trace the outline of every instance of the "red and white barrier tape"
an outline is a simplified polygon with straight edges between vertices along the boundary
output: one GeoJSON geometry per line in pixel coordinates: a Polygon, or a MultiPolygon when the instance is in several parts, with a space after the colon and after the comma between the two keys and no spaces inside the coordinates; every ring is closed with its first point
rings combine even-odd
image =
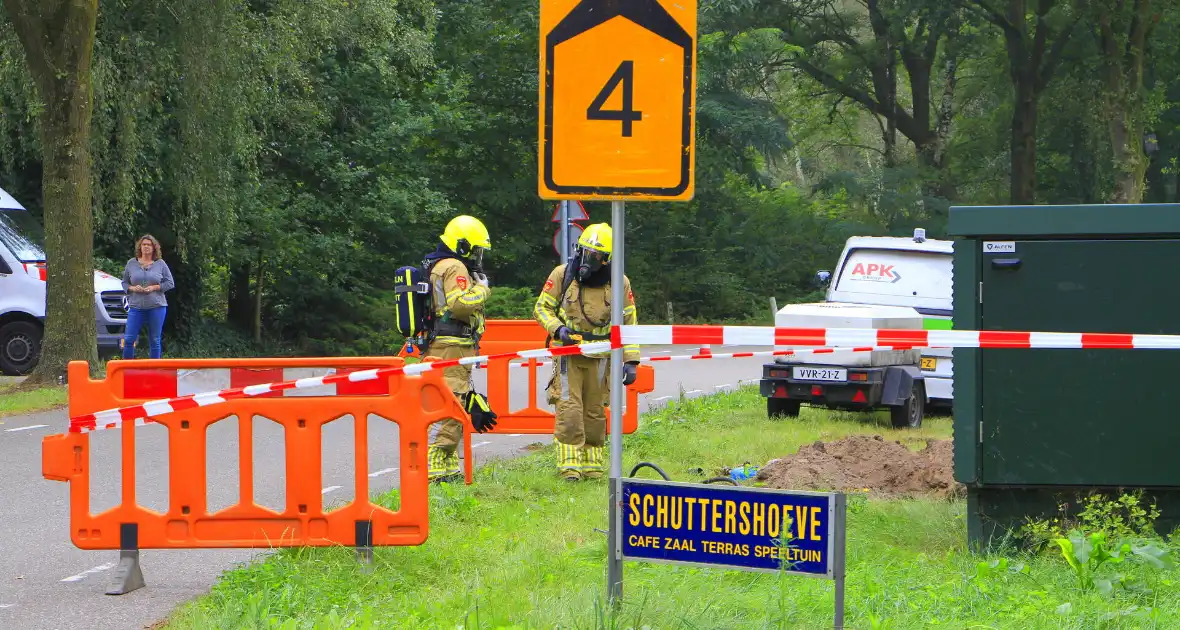
{"type": "MultiPolygon", "coordinates": [[[[928,348],[1117,349],[1180,349],[1180,335],[942,330],[772,327],[685,325],[627,325],[613,328],[611,341],[579,345],[454,359],[322,376],[208,392],[168,399],[163,399],[71,418],[70,432],[83,432],[117,427],[126,421],[144,419],[193,408],[220,404],[231,400],[291,389],[313,388],[335,383],[367,381],[398,373],[413,374],[460,365],[478,365],[494,359],[533,358],[599,353],[626,345],[702,345],[813,346],[816,350],[831,351],[865,348],[928,348]]],[[[730,353],[732,357],[763,356],[759,353],[730,353]]]]}
{"type": "Polygon", "coordinates": [[[140,404],[72,417],[69,430],[75,433],[117,428],[125,422],[136,421],[194,408],[223,404],[231,400],[246,398],[292,389],[310,389],[338,383],[370,381],[398,373],[413,375],[460,365],[474,365],[497,359],[554,357],[567,355],[600,353],[611,350],[611,342],[595,342],[577,346],[552,348],[451,359],[328,375],[207,392],[167,399],[154,400],[140,404]]]}
{"type": "MultiPolygon", "coordinates": [[[[810,348],[790,350],[757,351],[726,353],[712,353],[707,347],[702,347],[703,353],[684,355],[643,357],[639,360],[644,363],[689,360],[720,359],[783,356],[813,355],[832,354],[838,352],[867,352],[896,350],[901,351],[920,348],[900,345],[893,346],[842,347],[838,348],[810,348]]],[[[529,367],[527,363],[510,363],[509,368],[521,368],[529,367]]],[[[552,365],[552,361],[537,362],[537,367],[552,365]]],[[[484,365],[479,365],[477,369],[489,369],[484,365]]]]}
{"type": "Polygon", "coordinates": [[[662,325],[625,325],[617,327],[612,334],[612,343],[616,345],[688,345],[711,344],[769,346],[814,346],[840,348],[878,346],[962,348],[1081,349],[1180,349],[1180,335],[990,331],[845,328],[803,328],[736,326],[662,325]]]}

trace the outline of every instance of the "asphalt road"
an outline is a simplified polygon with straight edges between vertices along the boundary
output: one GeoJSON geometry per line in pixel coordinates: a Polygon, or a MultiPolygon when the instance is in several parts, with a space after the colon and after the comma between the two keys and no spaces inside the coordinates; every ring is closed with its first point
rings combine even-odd
{"type": "MultiPolygon", "coordinates": [[[[0,418],[0,629],[45,630],[139,630],[162,620],[179,604],[206,592],[222,572],[263,552],[252,550],[144,550],[140,556],[147,587],[122,596],[105,596],[118,556],[118,551],[83,551],[73,546],[68,537],[68,485],[41,477],[41,437],[65,431],[69,421],[64,411],[0,418]]],[[[655,391],[639,398],[642,413],[683,394],[688,397],[706,395],[759,377],[762,358],[657,362],[655,391]]],[[[323,441],[323,491],[326,506],[351,501],[355,478],[352,418],[345,417],[326,426],[323,441]]],[[[221,421],[210,430],[207,464],[210,507],[218,510],[238,501],[237,420],[221,421]]],[[[161,511],[167,507],[167,459],[164,427],[150,425],[137,429],[137,500],[142,506],[161,511]]],[[[256,422],[254,434],[255,502],[278,508],[284,502],[284,454],[279,425],[256,422]]],[[[120,496],[120,444],[116,430],[91,433],[92,513],[115,507],[120,496]]],[[[370,445],[387,445],[384,449],[371,446],[368,475],[372,492],[382,492],[399,484],[396,426],[386,422],[370,422],[370,445]]],[[[474,435],[473,452],[477,461],[523,455],[527,444],[552,441],[551,436],[474,435]]],[[[527,371],[513,369],[512,408],[523,408],[527,395],[527,371]]],[[[691,354],[694,347],[645,347],[645,355],[691,354]]],[[[763,348],[713,347],[714,353],[767,349],[763,348]]],[[[477,389],[484,392],[484,370],[476,370],[477,389]]],[[[545,407],[543,391],[538,393],[539,405],[545,407]]]]}

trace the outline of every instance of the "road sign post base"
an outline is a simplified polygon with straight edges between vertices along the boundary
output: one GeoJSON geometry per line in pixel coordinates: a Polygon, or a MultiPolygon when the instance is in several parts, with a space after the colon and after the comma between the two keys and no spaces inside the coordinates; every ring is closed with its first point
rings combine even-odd
{"type": "Polygon", "coordinates": [[[146,585],[139,560],[139,550],[121,550],[119,563],[115,569],[114,578],[110,588],[106,591],[106,595],[122,595],[142,588],[146,585]]]}
{"type": "Polygon", "coordinates": [[[356,540],[355,549],[358,562],[360,563],[363,571],[368,572],[372,570],[374,552],[372,538],[372,521],[366,520],[360,520],[355,523],[356,540]]]}

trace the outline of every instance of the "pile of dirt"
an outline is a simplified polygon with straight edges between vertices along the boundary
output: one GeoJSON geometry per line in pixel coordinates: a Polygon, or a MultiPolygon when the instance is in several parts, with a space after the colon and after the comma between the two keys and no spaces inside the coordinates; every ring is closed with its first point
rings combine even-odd
{"type": "Polygon", "coordinates": [[[796,454],[773,460],[758,471],[756,478],[768,487],[780,489],[853,492],[868,489],[870,493],[885,497],[928,496],[948,498],[961,495],[963,487],[952,479],[952,440],[927,440],[924,448],[914,452],[897,441],[887,441],[880,436],[857,435],[826,443],[819,441],[802,447],[796,454]]]}

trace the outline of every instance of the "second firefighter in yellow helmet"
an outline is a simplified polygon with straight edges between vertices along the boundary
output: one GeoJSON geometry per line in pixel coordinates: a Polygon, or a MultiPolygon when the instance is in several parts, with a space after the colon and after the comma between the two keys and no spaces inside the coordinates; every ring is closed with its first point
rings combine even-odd
{"type": "MultiPolygon", "coordinates": [[[[485,329],[484,309],[490,294],[490,286],[482,267],[483,254],[492,248],[489,232],[482,222],[472,216],[460,215],[451,220],[440,237],[441,242],[435,251],[426,255],[423,264],[429,275],[436,318],[431,342],[424,355],[448,359],[477,356],[478,342],[485,329]]],[[[432,424],[428,452],[428,475],[431,481],[441,481],[458,477],[460,470],[457,448],[462,435],[462,423],[457,419],[451,418],[432,424]]],[[[458,397],[471,390],[471,365],[445,367],[444,379],[458,397]]]]}
{"type": "MultiPolygon", "coordinates": [[[[554,346],[566,346],[610,339],[611,313],[611,254],[613,239],[610,224],[599,223],[587,227],[579,238],[570,261],[554,268],[548,277],[535,303],[534,316],[550,335],[554,346]]],[[[557,358],[547,393],[548,402],[556,407],[555,442],[558,474],[569,481],[603,477],[606,418],[605,407],[609,398],[610,376],[609,351],[590,355],[570,355],[557,358]]],[[[635,381],[640,354],[638,346],[624,346],[624,386],[635,381]]],[[[623,324],[638,324],[636,308],[628,277],[624,277],[624,293],[623,324]]]]}

